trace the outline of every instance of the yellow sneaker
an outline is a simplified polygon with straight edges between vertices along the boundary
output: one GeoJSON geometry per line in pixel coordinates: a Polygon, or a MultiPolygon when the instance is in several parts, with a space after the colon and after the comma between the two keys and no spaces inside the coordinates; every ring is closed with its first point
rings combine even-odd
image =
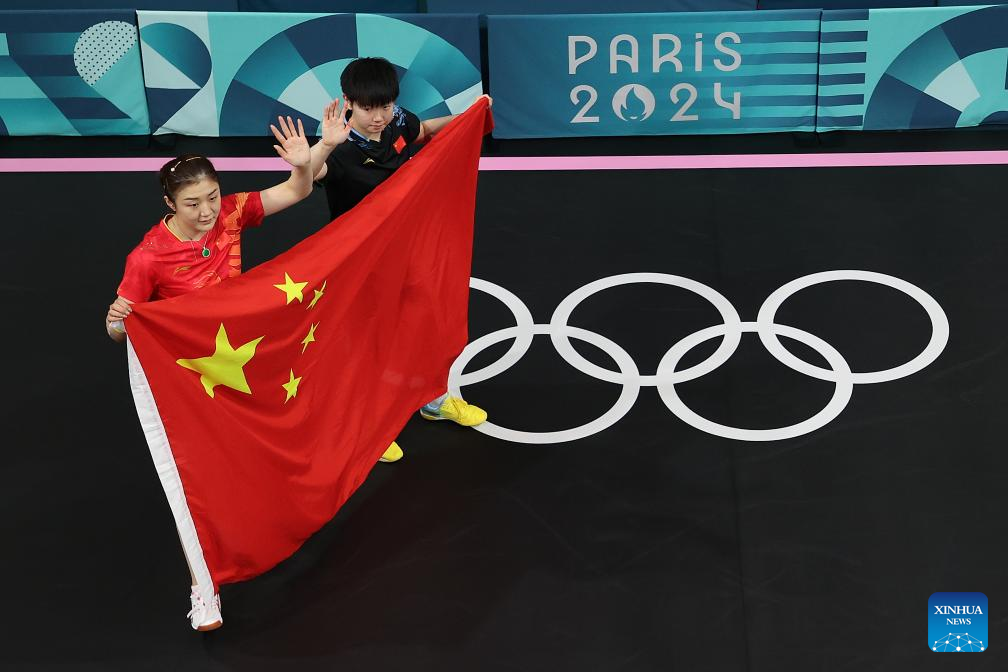
{"type": "Polygon", "coordinates": [[[397,443],[394,440],[378,461],[388,463],[399,461],[402,458],[404,453],[397,443]]]}
{"type": "Polygon", "coordinates": [[[478,425],[487,420],[487,415],[486,411],[459,398],[449,396],[445,400],[436,414],[429,411],[425,408],[420,409],[420,413],[423,418],[434,421],[439,420],[449,420],[463,426],[470,427],[478,425]]]}

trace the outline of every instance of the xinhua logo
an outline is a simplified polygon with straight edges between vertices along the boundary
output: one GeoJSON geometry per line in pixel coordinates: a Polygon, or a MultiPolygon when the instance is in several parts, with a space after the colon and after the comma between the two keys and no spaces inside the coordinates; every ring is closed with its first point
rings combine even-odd
{"type": "Polygon", "coordinates": [[[973,592],[936,592],[930,596],[928,603],[928,647],[934,652],[949,652],[953,653],[982,652],[988,648],[988,599],[983,593],[973,592]]]}

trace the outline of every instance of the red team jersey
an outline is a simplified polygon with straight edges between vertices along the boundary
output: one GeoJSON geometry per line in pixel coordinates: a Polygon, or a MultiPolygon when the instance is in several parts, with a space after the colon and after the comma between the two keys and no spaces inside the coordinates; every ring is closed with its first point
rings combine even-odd
{"type": "Polygon", "coordinates": [[[171,231],[163,219],[148,232],[140,243],[127,257],[124,276],[117,291],[118,295],[132,302],[142,302],[175,297],[241,274],[241,234],[244,228],[259,226],[264,216],[260,192],[245,192],[223,196],[221,200],[221,209],[215,225],[200,241],[183,241],[171,231]],[[201,256],[204,245],[211,251],[208,257],[201,256]]]}

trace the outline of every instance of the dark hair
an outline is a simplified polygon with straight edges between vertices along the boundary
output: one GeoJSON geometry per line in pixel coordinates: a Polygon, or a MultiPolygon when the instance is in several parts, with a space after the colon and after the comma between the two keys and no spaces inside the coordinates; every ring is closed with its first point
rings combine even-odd
{"type": "Polygon", "coordinates": [[[398,76],[392,64],[384,58],[376,57],[366,57],[352,60],[341,73],[340,82],[344,97],[356,105],[367,108],[383,106],[393,102],[399,97],[399,85],[398,76]]]}
{"type": "Polygon", "coordinates": [[[169,161],[161,167],[159,174],[161,184],[165,197],[174,202],[176,193],[184,186],[197,183],[202,180],[208,178],[214,181],[219,181],[215,168],[207,157],[195,154],[185,154],[169,161]]]}

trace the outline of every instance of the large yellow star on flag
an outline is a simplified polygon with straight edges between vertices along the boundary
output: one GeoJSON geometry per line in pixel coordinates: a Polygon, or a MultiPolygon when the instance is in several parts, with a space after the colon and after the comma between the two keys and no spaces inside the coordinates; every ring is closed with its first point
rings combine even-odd
{"type": "Polygon", "coordinates": [[[300,302],[303,302],[303,289],[307,286],[308,282],[303,282],[297,283],[292,280],[289,274],[285,273],[285,283],[272,285],[286,294],[286,304],[290,304],[295,298],[300,302]]]}
{"type": "Polygon", "coordinates": [[[316,341],[314,334],[317,327],[318,327],[318,323],[313,323],[310,328],[309,332],[305,338],[302,342],[303,346],[303,354],[306,350],[308,344],[316,341]]]}
{"type": "Polygon", "coordinates": [[[265,336],[261,336],[235,349],[231,344],[222,322],[216,335],[215,351],[213,355],[196,359],[179,359],[176,364],[201,374],[200,380],[207,394],[213,399],[215,386],[222,385],[250,395],[251,391],[244,374],[243,367],[254,357],[256,346],[265,336]]]}
{"type": "Polygon", "coordinates": [[[303,377],[295,377],[292,370],[290,370],[290,378],[288,382],[282,385],[287,395],[284,403],[286,404],[289,400],[297,395],[299,385],[303,377]]]}
{"type": "Polygon", "coordinates": [[[327,280],[325,280],[322,285],[320,289],[313,289],[314,297],[311,301],[307,308],[308,309],[313,308],[323,295],[327,284],[327,280]]]}

